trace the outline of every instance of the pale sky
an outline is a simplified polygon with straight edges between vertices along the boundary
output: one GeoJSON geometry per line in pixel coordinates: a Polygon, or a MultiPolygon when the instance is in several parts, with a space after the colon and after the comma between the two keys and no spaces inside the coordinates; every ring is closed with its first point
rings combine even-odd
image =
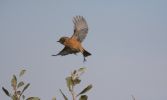
{"type": "MultiPolygon", "coordinates": [[[[27,70],[27,72],[23,78],[26,82],[30,82],[31,86],[25,93],[26,96],[37,96],[41,98],[41,100],[51,100],[55,95],[58,100],[62,100],[63,98],[59,92],[61,88],[66,94],[68,94],[65,81],[65,77],[70,74],[72,70],[85,66],[87,69],[86,73],[82,76],[82,84],[77,87],[76,91],[80,91],[85,86],[89,84],[93,84],[93,88],[89,93],[88,91],[89,100],[132,100],[131,95],[135,96],[137,100],[167,100],[167,19],[167,0],[0,0],[0,68],[1,66],[0,75],[0,87],[4,86],[11,91],[10,79],[11,80],[13,74],[18,73],[23,68],[27,70]],[[56,42],[61,36],[71,36],[73,32],[73,27],[72,18],[77,15],[84,16],[89,26],[89,32],[83,44],[84,47],[93,55],[87,58],[87,62],[83,63],[83,58],[81,54],[75,55],[52,57],[51,55],[59,52],[63,47],[62,45],[56,42]]],[[[0,90],[0,100],[11,100],[0,90]]]]}

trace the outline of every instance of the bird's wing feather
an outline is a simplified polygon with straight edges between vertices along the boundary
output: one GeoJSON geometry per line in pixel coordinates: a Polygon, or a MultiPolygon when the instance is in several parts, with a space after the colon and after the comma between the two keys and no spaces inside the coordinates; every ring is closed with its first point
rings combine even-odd
{"type": "Polygon", "coordinates": [[[76,18],[75,16],[73,20],[74,26],[74,32],[72,36],[72,38],[76,38],[78,41],[82,42],[85,38],[87,36],[88,30],[88,26],[86,20],[81,16],[76,16],[76,18]]]}
{"type": "Polygon", "coordinates": [[[59,55],[64,56],[70,54],[72,54],[73,53],[71,49],[67,47],[65,47],[55,56],[59,55]]]}

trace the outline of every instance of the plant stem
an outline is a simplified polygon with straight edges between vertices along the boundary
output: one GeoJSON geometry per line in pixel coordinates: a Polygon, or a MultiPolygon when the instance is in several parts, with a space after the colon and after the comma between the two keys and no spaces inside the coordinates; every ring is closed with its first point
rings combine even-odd
{"type": "Polygon", "coordinates": [[[75,91],[74,90],[74,86],[72,86],[72,88],[70,92],[71,92],[73,100],[77,100],[76,97],[75,91]]]}
{"type": "Polygon", "coordinates": [[[17,90],[18,89],[14,88],[14,95],[16,98],[16,100],[20,100],[20,99],[17,94],[17,90]]]}

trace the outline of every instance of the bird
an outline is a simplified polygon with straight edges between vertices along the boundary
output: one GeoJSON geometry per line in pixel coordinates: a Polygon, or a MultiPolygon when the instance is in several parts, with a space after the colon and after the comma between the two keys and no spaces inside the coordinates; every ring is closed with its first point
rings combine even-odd
{"type": "Polygon", "coordinates": [[[83,41],[86,37],[88,33],[88,25],[84,17],[82,16],[76,16],[74,17],[73,18],[74,29],[73,34],[71,37],[68,37],[64,36],[60,38],[57,42],[58,42],[63,45],[64,45],[64,47],[58,54],[54,55],[51,56],[57,56],[59,55],[64,56],[69,54],[73,54],[77,55],[75,54],[80,53],[83,55],[84,61],[83,59],[84,63],[86,61],[86,57],[91,55],[91,53],[90,53],[86,50],[83,48],[82,43],[83,41]]]}

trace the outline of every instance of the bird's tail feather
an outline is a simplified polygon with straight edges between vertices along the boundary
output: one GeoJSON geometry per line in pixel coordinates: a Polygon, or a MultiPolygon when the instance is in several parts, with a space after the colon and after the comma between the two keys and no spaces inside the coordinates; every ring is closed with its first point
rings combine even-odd
{"type": "Polygon", "coordinates": [[[84,49],[83,54],[84,57],[90,56],[92,54],[90,53],[84,49]]]}

